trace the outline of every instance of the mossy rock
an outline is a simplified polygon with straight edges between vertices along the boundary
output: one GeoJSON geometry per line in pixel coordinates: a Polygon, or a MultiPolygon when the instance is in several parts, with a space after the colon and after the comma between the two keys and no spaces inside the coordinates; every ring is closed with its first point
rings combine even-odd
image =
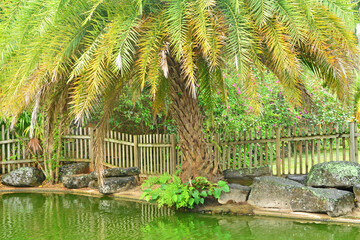
{"type": "Polygon", "coordinates": [[[69,175],[63,176],[62,181],[62,182],[66,188],[73,189],[84,188],[88,187],[89,184],[91,180],[90,174],[80,174],[76,175],[69,175]]]}
{"type": "Polygon", "coordinates": [[[262,176],[270,176],[271,174],[271,170],[269,166],[266,166],[262,167],[252,168],[232,169],[227,169],[223,171],[224,178],[230,183],[235,183],[240,184],[245,186],[249,186],[253,184],[254,178],[262,176]]]}
{"type": "Polygon", "coordinates": [[[62,183],[62,177],[65,176],[71,175],[84,174],[89,172],[89,163],[73,163],[69,164],[66,164],[59,168],[59,178],[62,183]]]}
{"type": "Polygon", "coordinates": [[[326,162],[314,165],[309,172],[308,177],[306,184],[308,186],[317,187],[334,188],[347,189],[351,188],[355,185],[360,183],[360,165],[354,162],[336,161],[326,162]]]}
{"type": "MultiPolygon", "coordinates": [[[[103,175],[104,178],[116,177],[135,176],[139,175],[140,173],[140,172],[139,168],[135,167],[132,167],[128,168],[113,168],[105,169],[103,175]]],[[[95,180],[97,179],[97,175],[96,171],[94,171],[90,174],[92,179],[95,180]]]]}
{"type": "Polygon", "coordinates": [[[42,171],[33,167],[21,167],[2,176],[1,183],[5,185],[17,187],[33,187],[41,185],[44,180],[45,180],[45,176],[42,171]]]}
{"type": "Polygon", "coordinates": [[[351,212],[355,206],[354,201],[354,195],[352,192],[335,189],[328,189],[316,188],[305,186],[297,182],[279,177],[268,176],[266,177],[262,177],[256,178],[252,187],[249,198],[248,203],[255,206],[263,208],[272,208],[295,211],[321,213],[326,213],[330,216],[335,217],[345,215],[351,212]]]}
{"type": "Polygon", "coordinates": [[[99,187],[98,188],[100,193],[105,194],[110,194],[117,193],[136,186],[136,180],[134,176],[128,176],[126,177],[114,177],[106,178],[105,177],[103,186],[99,185],[99,187]]]}

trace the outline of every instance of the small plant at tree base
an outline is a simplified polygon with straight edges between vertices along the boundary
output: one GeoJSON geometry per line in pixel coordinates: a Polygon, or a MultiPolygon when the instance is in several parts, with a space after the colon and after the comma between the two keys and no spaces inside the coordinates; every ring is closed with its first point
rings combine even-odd
{"type": "Polygon", "coordinates": [[[212,196],[216,199],[220,199],[221,192],[229,192],[229,187],[226,182],[222,181],[218,181],[217,183],[213,183],[209,181],[204,177],[198,177],[184,184],[183,184],[178,176],[163,175],[159,177],[151,177],[143,183],[142,188],[144,189],[141,198],[149,202],[157,202],[159,207],[166,206],[180,208],[193,208],[195,204],[204,204],[205,198],[212,196]],[[161,186],[159,187],[153,187],[155,186],[161,186]]]}

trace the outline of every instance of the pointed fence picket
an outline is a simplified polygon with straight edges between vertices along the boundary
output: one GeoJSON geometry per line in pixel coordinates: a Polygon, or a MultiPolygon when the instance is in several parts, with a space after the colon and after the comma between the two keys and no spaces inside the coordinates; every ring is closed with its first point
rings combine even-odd
{"type": "MultiPolygon", "coordinates": [[[[222,170],[229,168],[252,168],[264,166],[270,166],[274,175],[307,174],[312,166],[320,162],[333,161],[348,161],[359,162],[358,150],[360,135],[357,129],[357,124],[351,122],[344,124],[308,125],[267,129],[256,128],[241,132],[215,134],[206,136],[207,150],[211,159],[218,168],[222,170]]],[[[183,160],[183,156],[179,144],[180,140],[178,135],[159,134],[143,135],[133,135],[110,131],[106,134],[104,146],[104,165],[111,168],[116,167],[126,168],[135,166],[140,168],[142,174],[146,175],[171,174],[175,173],[183,160]]],[[[94,128],[69,128],[62,137],[62,147],[61,162],[94,162],[94,128]]],[[[29,153],[26,144],[28,140],[15,135],[3,126],[1,126],[0,141],[0,172],[5,173],[22,166],[35,166],[36,162],[29,153]]]]}

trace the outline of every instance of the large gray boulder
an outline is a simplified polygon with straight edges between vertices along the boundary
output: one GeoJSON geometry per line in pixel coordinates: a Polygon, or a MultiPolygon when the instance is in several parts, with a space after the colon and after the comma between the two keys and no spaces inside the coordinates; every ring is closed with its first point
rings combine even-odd
{"type": "Polygon", "coordinates": [[[271,171],[270,167],[266,166],[262,167],[254,168],[232,169],[228,169],[223,171],[224,178],[230,183],[237,183],[243,185],[250,186],[253,182],[255,177],[265,176],[269,176],[271,175],[271,171]]]}
{"type": "Polygon", "coordinates": [[[248,203],[252,205],[264,208],[274,208],[295,211],[325,213],[334,217],[344,215],[351,212],[354,207],[354,196],[351,192],[335,189],[324,189],[308,187],[294,181],[277,177],[261,177],[255,179],[252,189],[250,193],[248,203]]]}
{"type": "Polygon", "coordinates": [[[1,183],[4,185],[19,187],[33,187],[41,185],[44,180],[45,180],[45,176],[42,171],[37,169],[33,167],[22,167],[13,171],[2,176],[1,183]]]}
{"type": "Polygon", "coordinates": [[[287,175],[286,178],[287,179],[298,182],[305,185],[307,180],[307,175],[287,175]]]}
{"type": "Polygon", "coordinates": [[[136,185],[136,181],[134,176],[129,176],[127,177],[117,177],[105,178],[104,180],[104,184],[102,187],[99,183],[99,192],[103,194],[111,194],[115,193],[120,192],[131,187],[137,186],[136,185]]]}
{"type": "Polygon", "coordinates": [[[336,217],[348,214],[355,208],[354,198],[354,194],[351,192],[342,190],[334,189],[317,188],[307,187],[295,189],[292,193],[292,198],[290,204],[292,211],[308,212],[325,213],[332,217],[336,217]]]}
{"type": "Polygon", "coordinates": [[[228,192],[222,192],[220,197],[217,201],[221,204],[226,204],[230,202],[237,203],[241,203],[246,202],[248,196],[250,192],[251,188],[247,186],[243,186],[239,184],[233,183],[227,184],[229,185],[230,191],[228,192]]]}
{"type": "Polygon", "coordinates": [[[353,187],[353,192],[355,196],[355,200],[357,207],[360,207],[360,184],[358,184],[353,187]]]}
{"type": "Polygon", "coordinates": [[[331,162],[326,162],[314,165],[309,172],[307,181],[306,185],[314,187],[337,188],[346,189],[351,188],[355,185],[360,183],[360,166],[358,163],[342,161],[333,161],[331,162]]]}
{"type": "Polygon", "coordinates": [[[248,203],[255,206],[266,208],[291,209],[290,204],[291,199],[292,201],[292,194],[293,190],[299,188],[303,187],[305,186],[297,182],[279,177],[271,176],[266,176],[264,177],[255,178],[253,186],[249,196],[248,203]]]}
{"type": "Polygon", "coordinates": [[[83,163],[75,163],[63,165],[63,166],[59,168],[59,178],[61,182],[63,176],[71,175],[84,174],[89,172],[89,163],[81,162],[83,163]]]}
{"type": "Polygon", "coordinates": [[[73,189],[84,188],[88,187],[89,184],[92,179],[91,180],[90,174],[81,174],[79,175],[69,175],[63,176],[62,181],[62,182],[66,188],[73,189]]]}
{"type": "MultiPolygon", "coordinates": [[[[140,174],[140,172],[139,168],[135,167],[130,167],[130,168],[123,169],[125,168],[115,168],[105,169],[103,174],[104,178],[116,177],[135,176],[140,174]]],[[[97,179],[97,175],[96,171],[93,171],[91,174],[92,179],[97,179]]]]}

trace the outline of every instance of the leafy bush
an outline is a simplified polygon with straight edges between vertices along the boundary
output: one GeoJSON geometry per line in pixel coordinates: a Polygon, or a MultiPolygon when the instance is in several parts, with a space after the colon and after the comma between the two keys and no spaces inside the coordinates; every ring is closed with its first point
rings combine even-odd
{"type": "Polygon", "coordinates": [[[142,188],[144,189],[141,198],[149,202],[157,202],[159,207],[166,206],[180,208],[193,208],[195,204],[204,204],[205,198],[212,196],[216,199],[220,198],[221,192],[229,192],[229,187],[226,182],[222,181],[218,181],[216,184],[209,181],[204,177],[198,177],[190,182],[183,184],[178,176],[163,175],[159,177],[151,177],[143,183],[142,188]],[[156,185],[160,185],[160,187],[155,187],[156,185]]]}

